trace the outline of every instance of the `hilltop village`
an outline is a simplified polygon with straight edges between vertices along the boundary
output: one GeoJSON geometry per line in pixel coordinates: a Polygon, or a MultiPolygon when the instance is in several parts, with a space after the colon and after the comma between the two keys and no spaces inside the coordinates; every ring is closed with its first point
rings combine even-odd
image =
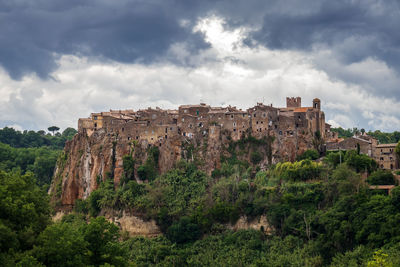
{"type": "Polygon", "coordinates": [[[300,97],[287,97],[286,101],[287,105],[283,109],[259,103],[255,106],[244,111],[235,107],[212,107],[203,103],[196,105],[181,105],[178,110],[164,110],[159,108],[134,111],[130,110],[112,110],[108,112],[92,113],[90,117],[79,119],[77,130],[90,136],[99,132],[104,132],[108,134],[117,134],[119,139],[136,140],[140,143],[161,146],[168,139],[179,137],[190,140],[207,137],[218,137],[222,132],[230,136],[233,141],[237,141],[244,136],[250,134],[258,139],[267,136],[274,137],[274,145],[273,162],[284,160],[294,160],[297,155],[305,150],[313,147],[312,141],[318,131],[322,140],[336,138],[335,133],[330,132],[330,125],[325,122],[325,116],[321,108],[321,101],[316,97],[309,107],[302,107],[300,97]]]}
{"type": "Polygon", "coordinates": [[[320,149],[324,151],[346,150],[357,149],[357,143],[360,147],[360,152],[374,158],[382,169],[397,169],[394,153],[395,144],[378,144],[377,140],[365,134],[361,134],[347,139],[339,139],[336,132],[330,131],[331,125],[325,122],[325,116],[321,108],[321,102],[319,98],[314,99],[311,106],[306,107],[302,106],[300,97],[286,97],[286,107],[281,108],[259,103],[255,106],[244,111],[235,107],[212,107],[203,103],[196,105],[181,105],[178,110],[163,110],[159,108],[134,111],[135,110],[112,110],[108,112],[92,113],[89,118],[81,118],[78,122],[79,132],[84,133],[90,136],[97,131],[104,131],[109,134],[118,134],[119,138],[126,138],[126,140],[134,140],[149,145],[162,145],[165,140],[179,136],[189,139],[203,138],[209,135],[215,136],[224,130],[235,142],[248,133],[255,137],[272,136],[276,141],[273,163],[282,160],[294,160],[296,156],[313,147],[313,140],[317,131],[324,144],[320,149]]]}
{"type": "Polygon", "coordinates": [[[76,199],[85,199],[98,187],[99,183],[107,177],[112,177],[117,185],[124,173],[123,162],[124,156],[129,155],[134,163],[135,178],[139,167],[144,167],[156,151],[155,167],[160,174],[173,168],[181,160],[196,162],[197,167],[211,176],[213,170],[221,168],[223,160],[234,159],[245,162],[257,161],[257,168],[266,169],[268,165],[284,161],[293,161],[306,150],[315,149],[322,155],[330,150],[354,150],[359,147],[360,152],[374,158],[382,169],[398,169],[395,161],[394,148],[395,144],[379,145],[377,141],[369,136],[362,135],[340,140],[336,132],[331,131],[331,126],[325,122],[325,115],[321,108],[321,101],[316,97],[309,106],[302,106],[301,97],[287,97],[285,107],[276,107],[260,103],[244,111],[233,106],[221,107],[212,107],[203,103],[196,105],[182,105],[176,110],[165,110],[158,108],[150,108],[143,110],[112,110],[108,112],[92,113],[89,118],[81,118],[78,122],[78,134],[66,144],[64,152],[64,162],[58,162],[56,173],[55,182],[50,191],[58,190],[62,206],[67,207],[73,205],[76,199]]]}

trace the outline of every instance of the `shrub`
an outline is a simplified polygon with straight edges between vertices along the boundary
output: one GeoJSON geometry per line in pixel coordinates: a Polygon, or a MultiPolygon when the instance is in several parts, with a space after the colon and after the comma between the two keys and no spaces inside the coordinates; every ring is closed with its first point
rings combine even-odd
{"type": "Polygon", "coordinates": [[[256,165],[257,164],[261,162],[263,158],[263,155],[259,152],[257,151],[255,151],[251,153],[251,162],[256,165]]]}
{"type": "Polygon", "coordinates": [[[167,238],[173,242],[180,244],[191,242],[192,242],[198,239],[201,235],[200,229],[198,225],[192,222],[190,218],[188,217],[182,217],[179,221],[174,223],[168,228],[167,233],[167,238]]]}
{"type": "Polygon", "coordinates": [[[374,172],[367,178],[367,182],[372,185],[392,185],[396,184],[396,181],[392,172],[384,170],[378,170],[374,172]]]}
{"type": "Polygon", "coordinates": [[[319,158],[319,154],[317,150],[313,149],[308,150],[304,151],[304,153],[298,156],[297,156],[296,160],[298,161],[306,159],[313,160],[315,160],[319,158]]]}

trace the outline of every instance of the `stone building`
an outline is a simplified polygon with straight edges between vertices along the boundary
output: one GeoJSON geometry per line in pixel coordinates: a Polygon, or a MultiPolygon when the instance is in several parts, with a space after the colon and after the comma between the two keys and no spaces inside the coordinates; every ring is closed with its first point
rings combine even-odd
{"type": "Polygon", "coordinates": [[[374,157],[375,153],[375,149],[377,145],[377,140],[371,137],[366,135],[361,135],[363,136],[354,136],[349,138],[343,139],[333,139],[329,140],[326,144],[326,147],[327,151],[335,151],[342,150],[340,151],[352,150],[357,150],[357,147],[359,144],[360,148],[360,153],[363,154],[367,155],[370,157],[374,157]]]}
{"type": "Polygon", "coordinates": [[[391,143],[393,144],[381,144],[377,145],[375,149],[375,153],[374,157],[377,162],[382,169],[387,169],[389,170],[398,169],[400,166],[398,166],[398,160],[396,155],[395,152],[396,143],[391,143]]]}

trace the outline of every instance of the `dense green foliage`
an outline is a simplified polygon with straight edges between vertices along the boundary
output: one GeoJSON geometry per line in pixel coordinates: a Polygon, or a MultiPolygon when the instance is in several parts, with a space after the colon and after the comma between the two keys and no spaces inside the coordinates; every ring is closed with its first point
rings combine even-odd
{"type": "MultiPolygon", "coordinates": [[[[251,137],[232,144],[227,148],[231,153],[222,159],[221,168],[214,171],[211,177],[199,169],[191,158],[177,163],[175,167],[166,173],[158,175],[158,149],[150,147],[147,159],[142,166],[147,166],[152,170],[135,178],[135,162],[130,154],[123,157],[123,176],[119,184],[114,184],[112,174],[99,180],[99,188],[91,193],[88,199],[77,201],[73,212],[58,222],[51,222],[48,196],[35,182],[34,168],[18,159],[22,155],[49,149],[45,148],[15,148],[2,144],[0,155],[16,155],[13,165],[5,159],[0,163],[8,172],[0,171],[0,260],[4,266],[202,266],[383,266],[400,266],[400,200],[400,187],[395,187],[390,195],[378,190],[371,190],[361,177],[366,173],[371,174],[366,181],[370,184],[395,184],[392,173],[376,169],[376,163],[371,159],[354,151],[328,154],[322,162],[315,162],[316,151],[305,152],[297,162],[282,162],[261,170],[260,162],[268,162],[268,139],[258,140],[251,137]],[[113,211],[120,215],[123,209],[145,219],[154,219],[165,235],[155,238],[129,237],[125,234],[121,234],[117,226],[98,216],[113,211]],[[269,224],[266,228],[233,231],[229,229],[240,220],[257,221],[260,216],[266,216],[269,224]]],[[[47,159],[51,155],[41,154],[47,159]]]]}
{"type": "Polygon", "coordinates": [[[372,185],[395,185],[396,183],[395,177],[391,171],[379,170],[378,170],[374,172],[368,177],[367,182],[372,185]]]}
{"type": "Polygon", "coordinates": [[[142,181],[146,180],[151,181],[155,179],[157,175],[158,166],[159,152],[158,147],[150,147],[148,150],[148,156],[145,163],[143,165],[139,166],[137,171],[139,179],[143,180],[142,181]]]}
{"type": "Polygon", "coordinates": [[[62,134],[50,135],[51,134],[46,135],[44,131],[40,131],[36,132],[32,131],[28,131],[20,132],[6,127],[0,130],[0,170],[17,172],[21,172],[23,174],[29,171],[34,174],[39,185],[50,185],[57,159],[61,153],[66,141],[70,139],[76,134],[76,130],[72,128],[67,128],[62,134]]]}
{"type": "Polygon", "coordinates": [[[296,159],[298,161],[306,159],[313,160],[315,160],[319,158],[319,156],[320,156],[318,151],[314,149],[308,149],[310,150],[306,150],[303,154],[299,155],[296,159]]]}
{"type": "Polygon", "coordinates": [[[62,134],[50,135],[52,134],[46,134],[42,130],[37,132],[33,131],[22,131],[24,132],[17,131],[12,128],[4,127],[6,128],[0,129],[0,142],[9,145],[13,147],[19,148],[38,147],[47,146],[51,147],[55,149],[63,149],[66,141],[71,139],[77,132],[74,128],[68,128],[63,131],[62,134]]]}
{"type": "Polygon", "coordinates": [[[19,171],[23,173],[29,171],[33,172],[39,184],[45,184],[49,185],[53,176],[54,170],[60,151],[51,149],[47,147],[31,148],[14,148],[6,144],[0,143],[0,170],[9,171],[19,171]]]}
{"type": "MultiPolygon", "coordinates": [[[[368,131],[367,134],[368,135],[373,137],[379,141],[379,143],[383,144],[392,143],[396,143],[400,141],[400,132],[396,131],[389,133],[382,132],[379,130],[375,130],[377,131],[368,131]]],[[[344,129],[340,127],[338,128],[331,128],[331,131],[336,132],[338,132],[339,138],[346,138],[354,136],[355,134],[359,134],[365,132],[365,130],[363,129],[359,129],[355,128],[351,129],[344,129]]]]}

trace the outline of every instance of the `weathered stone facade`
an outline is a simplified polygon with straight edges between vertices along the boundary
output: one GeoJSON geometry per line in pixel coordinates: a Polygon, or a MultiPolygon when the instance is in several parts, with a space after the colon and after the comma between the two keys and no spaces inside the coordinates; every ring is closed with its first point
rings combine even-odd
{"type": "Polygon", "coordinates": [[[389,170],[398,169],[400,166],[398,166],[398,160],[396,155],[395,152],[396,143],[392,143],[394,144],[383,144],[377,145],[375,149],[375,153],[374,157],[377,162],[382,169],[387,169],[389,170]]]}
{"type": "Polygon", "coordinates": [[[60,197],[62,206],[72,206],[77,198],[86,198],[98,185],[99,180],[111,173],[116,183],[119,181],[123,172],[122,159],[124,155],[131,154],[137,166],[144,163],[147,157],[147,149],[152,146],[157,146],[160,150],[158,168],[161,173],[173,168],[174,164],[181,159],[192,160],[194,156],[201,163],[199,167],[210,174],[215,168],[219,168],[221,164],[220,159],[229,143],[251,135],[257,138],[267,138],[274,141],[270,144],[270,159],[265,159],[260,163],[261,167],[271,163],[288,160],[293,161],[296,156],[313,147],[313,142],[316,132],[320,132],[322,140],[333,138],[329,125],[325,124],[325,116],[321,108],[320,99],[314,99],[311,107],[301,107],[301,98],[287,98],[287,107],[279,108],[259,103],[255,106],[246,110],[242,110],[232,106],[224,107],[212,107],[205,104],[180,106],[178,110],[163,110],[159,108],[150,108],[143,110],[112,110],[108,112],[92,113],[90,118],[78,119],[78,134],[66,144],[65,151],[66,162],[58,167],[51,191],[58,190],[62,192],[60,197]]]}

